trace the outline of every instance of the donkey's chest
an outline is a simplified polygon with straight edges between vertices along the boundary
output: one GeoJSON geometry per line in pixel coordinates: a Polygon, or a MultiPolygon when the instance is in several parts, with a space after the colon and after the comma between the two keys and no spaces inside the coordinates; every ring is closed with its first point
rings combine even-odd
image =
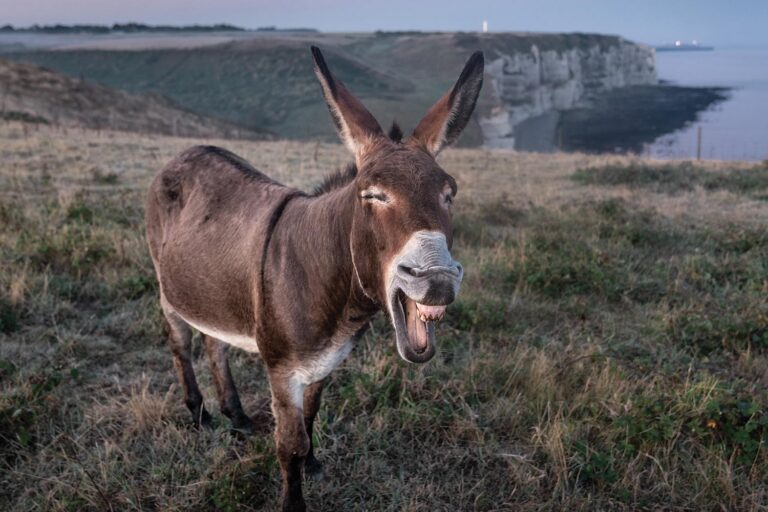
{"type": "Polygon", "coordinates": [[[331,343],[328,347],[323,350],[303,358],[296,366],[293,371],[293,378],[300,385],[305,386],[320,381],[329,375],[349,354],[353,346],[353,342],[350,336],[344,340],[340,342],[331,343]]]}
{"type": "Polygon", "coordinates": [[[346,325],[336,333],[329,341],[328,345],[321,350],[305,355],[296,362],[290,373],[290,384],[293,402],[301,407],[303,403],[303,392],[306,387],[325,378],[346,359],[353,347],[356,339],[355,330],[346,325]]]}

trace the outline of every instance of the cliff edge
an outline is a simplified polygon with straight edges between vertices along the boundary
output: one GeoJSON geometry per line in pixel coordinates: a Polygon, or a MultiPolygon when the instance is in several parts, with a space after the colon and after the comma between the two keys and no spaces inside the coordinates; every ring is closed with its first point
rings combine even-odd
{"type": "Polygon", "coordinates": [[[548,124],[548,114],[583,106],[608,91],[629,86],[657,84],[654,49],[613,36],[575,35],[576,40],[553,47],[553,41],[531,41],[527,49],[521,49],[528,38],[524,35],[505,34],[493,37],[486,52],[486,75],[487,85],[484,108],[479,119],[485,145],[494,148],[515,148],[516,128],[527,121],[540,117],[539,122],[548,124]]]}

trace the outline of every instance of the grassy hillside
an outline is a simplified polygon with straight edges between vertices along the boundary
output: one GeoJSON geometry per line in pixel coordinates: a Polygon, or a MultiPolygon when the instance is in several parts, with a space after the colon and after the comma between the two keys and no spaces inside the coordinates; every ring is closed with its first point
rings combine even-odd
{"type": "MultiPolygon", "coordinates": [[[[407,365],[397,356],[389,324],[381,317],[332,378],[321,409],[316,437],[329,480],[307,483],[306,497],[315,510],[759,510],[768,503],[768,229],[768,169],[765,165],[662,163],[627,158],[448,150],[440,162],[457,180],[455,255],[467,268],[461,295],[439,328],[438,355],[425,366],[407,365]]],[[[150,178],[171,156],[196,140],[70,130],[65,134],[46,127],[0,123],[0,383],[0,510],[274,510],[280,485],[270,427],[247,440],[232,436],[222,416],[213,431],[191,430],[165,343],[153,274],[143,239],[142,200],[150,178]]],[[[307,190],[349,158],[339,145],[240,141],[223,143],[278,179],[307,190]]],[[[269,418],[268,389],[259,357],[233,350],[233,368],[247,410],[260,418],[269,418]]],[[[207,362],[199,354],[195,364],[210,410],[217,410],[207,362]]]]}
{"type": "MultiPolygon", "coordinates": [[[[52,68],[73,76],[82,76],[100,83],[133,92],[155,92],[171,98],[186,108],[205,115],[228,120],[253,129],[266,127],[278,134],[304,138],[322,136],[329,138],[334,135],[327,120],[328,115],[313,72],[308,43],[266,39],[258,39],[190,50],[161,50],[127,51],[87,50],[27,53],[16,56],[26,61],[52,68]]],[[[354,59],[329,51],[328,57],[336,74],[374,109],[381,112],[401,101],[403,93],[412,87],[410,83],[383,75],[354,59]]],[[[381,122],[391,122],[391,114],[383,117],[381,122]]]]}
{"type": "MultiPolygon", "coordinates": [[[[153,92],[166,96],[185,108],[203,115],[227,120],[248,128],[273,132],[283,137],[298,139],[318,138],[335,141],[312,69],[309,46],[316,43],[324,49],[333,70],[366,104],[384,125],[396,119],[407,129],[413,128],[429,107],[453,85],[469,55],[479,49],[485,51],[488,58],[494,58],[500,53],[529,52],[534,43],[541,51],[598,46],[606,47],[619,44],[619,37],[588,34],[489,34],[396,32],[367,34],[298,34],[262,36],[216,45],[183,49],[117,49],[99,46],[95,39],[92,49],[58,49],[6,54],[11,58],[51,68],[74,77],[80,77],[131,92],[153,92]]],[[[479,126],[473,121],[460,143],[476,147],[483,142],[479,126]]],[[[490,98],[489,86],[483,96],[490,98]]]]}
{"type": "Polygon", "coordinates": [[[132,94],[71,77],[32,65],[0,59],[0,120],[19,119],[63,126],[97,129],[106,129],[185,136],[210,137],[264,138],[266,133],[242,128],[231,123],[210,118],[181,109],[167,99],[157,95],[132,94]]]}

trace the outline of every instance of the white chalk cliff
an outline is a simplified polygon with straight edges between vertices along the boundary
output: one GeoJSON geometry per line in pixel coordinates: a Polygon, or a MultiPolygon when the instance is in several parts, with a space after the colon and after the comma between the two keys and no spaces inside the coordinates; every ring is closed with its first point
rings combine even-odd
{"type": "Polygon", "coordinates": [[[512,51],[505,53],[501,47],[486,53],[486,83],[493,101],[479,119],[485,146],[495,148],[515,148],[515,127],[525,120],[551,112],[571,109],[582,104],[594,95],[616,88],[634,85],[657,84],[654,50],[647,46],[634,43],[617,37],[605,36],[610,41],[592,41],[591,45],[545,50],[541,50],[534,42],[528,51],[512,51]]]}

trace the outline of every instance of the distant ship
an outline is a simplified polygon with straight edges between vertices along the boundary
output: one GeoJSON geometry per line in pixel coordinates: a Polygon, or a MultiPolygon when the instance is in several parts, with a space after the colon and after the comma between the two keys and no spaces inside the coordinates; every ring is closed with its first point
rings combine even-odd
{"type": "Polygon", "coordinates": [[[699,44],[698,41],[695,40],[690,43],[686,43],[678,40],[671,44],[660,45],[655,47],[656,51],[710,51],[714,50],[714,46],[707,46],[699,44]]]}

